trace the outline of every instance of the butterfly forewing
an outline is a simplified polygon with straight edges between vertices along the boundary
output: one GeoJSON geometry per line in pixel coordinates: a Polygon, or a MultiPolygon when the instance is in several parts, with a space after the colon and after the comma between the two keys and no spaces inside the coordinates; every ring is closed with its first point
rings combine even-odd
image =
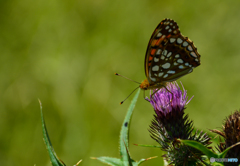
{"type": "Polygon", "coordinates": [[[172,20],[168,19],[165,19],[159,23],[152,35],[148,44],[148,45],[145,58],[145,73],[148,78],[149,72],[149,68],[154,57],[155,56],[160,54],[160,52],[155,52],[157,51],[156,48],[158,48],[161,44],[162,46],[166,45],[167,39],[168,38],[171,36],[180,34],[180,32],[177,23],[172,20]]]}
{"type": "Polygon", "coordinates": [[[155,86],[158,84],[163,84],[166,82],[170,82],[175,80],[191,72],[192,72],[193,68],[200,65],[200,56],[196,48],[191,40],[181,34],[178,27],[177,23],[169,19],[165,19],[158,25],[151,37],[148,47],[145,59],[145,72],[148,80],[151,86],[155,86]]]}

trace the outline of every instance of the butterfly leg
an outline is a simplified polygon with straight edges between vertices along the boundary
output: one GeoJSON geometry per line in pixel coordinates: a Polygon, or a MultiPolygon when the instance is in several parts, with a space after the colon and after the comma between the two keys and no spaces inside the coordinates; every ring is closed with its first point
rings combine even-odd
{"type": "Polygon", "coordinates": [[[160,90],[160,88],[156,88],[158,89],[156,90],[151,94],[151,99],[153,95],[160,90]]]}
{"type": "Polygon", "coordinates": [[[164,84],[163,86],[168,92],[172,94],[172,98],[170,100],[170,104],[172,102],[173,94],[171,91],[170,92],[164,84]]]}
{"type": "MultiPolygon", "coordinates": [[[[156,105],[156,103],[152,96],[159,90],[161,90],[159,88],[154,92],[152,92],[154,93],[150,95],[150,100],[152,99],[155,103],[156,105]]],[[[145,98],[145,89],[144,92],[144,99],[149,102],[150,102],[149,100],[145,98]]]]}
{"type": "Polygon", "coordinates": [[[154,98],[153,97],[154,94],[160,90],[160,88],[156,88],[158,89],[154,91],[150,96],[152,100],[153,100],[155,104],[157,104],[154,98]]]}
{"type": "Polygon", "coordinates": [[[164,84],[163,86],[167,91],[173,95],[173,93],[167,89],[167,88],[164,84]]]}
{"type": "Polygon", "coordinates": [[[144,96],[143,96],[145,100],[149,102],[150,101],[146,99],[145,94],[145,89],[144,92],[144,96]]]}

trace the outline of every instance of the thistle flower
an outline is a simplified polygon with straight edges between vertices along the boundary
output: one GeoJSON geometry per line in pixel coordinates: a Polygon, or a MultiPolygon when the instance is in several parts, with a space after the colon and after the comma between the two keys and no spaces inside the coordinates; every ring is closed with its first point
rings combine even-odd
{"type": "Polygon", "coordinates": [[[207,146],[210,144],[208,135],[204,134],[200,132],[193,133],[193,121],[188,119],[188,115],[186,115],[184,111],[186,107],[186,105],[190,102],[192,98],[188,101],[187,92],[182,85],[183,91],[180,88],[176,82],[168,83],[167,87],[153,92],[153,95],[150,95],[150,99],[147,99],[153,107],[155,112],[154,119],[151,124],[149,132],[150,132],[152,138],[157,141],[160,145],[162,150],[167,152],[167,154],[163,156],[168,161],[172,164],[179,165],[185,165],[192,164],[198,162],[201,157],[202,153],[194,148],[188,147],[175,140],[179,138],[184,139],[193,140],[201,142],[203,145],[207,146]]]}
{"type": "Polygon", "coordinates": [[[185,106],[189,103],[191,99],[188,101],[187,93],[184,87],[182,92],[180,88],[176,82],[172,83],[169,83],[167,87],[161,89],[157,92],[153,92],[155,93],[151,98],[150,96],[150,100],[148,99],[153,107],[156,114],[155,116],[155,120],[152,121],[152,125],[150,126],[151,130],[150,130],[152,138],[156,140],[157,142],[160,141],[158,135],[159,137],[159,131],[165,137],[163,141],[172,141],[177,138],[183,139],[187,139],[191,133],[193,129],[192,126],[192,121],[188,120],[188,115],[184,116],[184,114],[185,106]]]}
{"type": "MultiPolygon", "coordinates": [[[[221,142],[217,149],[221,152],[222,152],[229,147],[235,144],[240,142],[240,111],[235,111],[235,112],[227,117],[224,122],[222,129],[222,131],[216,130],[211,130],[211,131],[220,135],[224,138],[224,142],[221,142]]],[[[238,162],[234,163],[223,163],[227,166],[234,166],[234,165],[238,166],[240,163],[240,157],[239,159],[240,153],[240,145],[237,145],[229,150],[226,156],[226,158],[238,158],[238,162]]]]}

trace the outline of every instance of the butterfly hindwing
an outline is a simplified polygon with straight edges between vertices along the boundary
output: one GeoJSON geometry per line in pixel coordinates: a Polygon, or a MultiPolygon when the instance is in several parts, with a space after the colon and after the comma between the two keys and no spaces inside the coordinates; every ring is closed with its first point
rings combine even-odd
{"type": "Polygon", "coordinates": [[[169,19],[165,19],[158,25],[151,37],[147,50],[145,60],[145,72],[148,80],[151,85],[173,81],[191,72],[192,72],[193,68],[200,65],[200,56],[196,48],[191,40],[181,34],[178,27],[177,23],[169,19]]]}

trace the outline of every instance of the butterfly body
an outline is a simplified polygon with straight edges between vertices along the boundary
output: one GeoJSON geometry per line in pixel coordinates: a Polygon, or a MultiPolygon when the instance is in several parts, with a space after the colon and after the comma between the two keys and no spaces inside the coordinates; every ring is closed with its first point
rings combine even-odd
{"type": "Polygon", "coordinates": [[[148,80],[149,79],[145,79],[140,85],[139,87],[144,90],[149,90],[153,89],[151,90],[159,89],[163,87],[165,87],[167,82],[165,83],[156,83],[150,84],[148,80]]]}
{"type": "Polygon", "coordinates": [[[145,59],[145,74],[147,78],[141,83],[139,87],[144,90],[155,89],[159,89],[166,86],[167,82],[172,82],[185,75],[192,72],[194,68],[200,65],[200,55],[197,51],[197,49],[189,38],[182,35],[176,22],[170,19],[165,19],[161,21],[153,33],[150,39],[147,49],[145,59]]]}

